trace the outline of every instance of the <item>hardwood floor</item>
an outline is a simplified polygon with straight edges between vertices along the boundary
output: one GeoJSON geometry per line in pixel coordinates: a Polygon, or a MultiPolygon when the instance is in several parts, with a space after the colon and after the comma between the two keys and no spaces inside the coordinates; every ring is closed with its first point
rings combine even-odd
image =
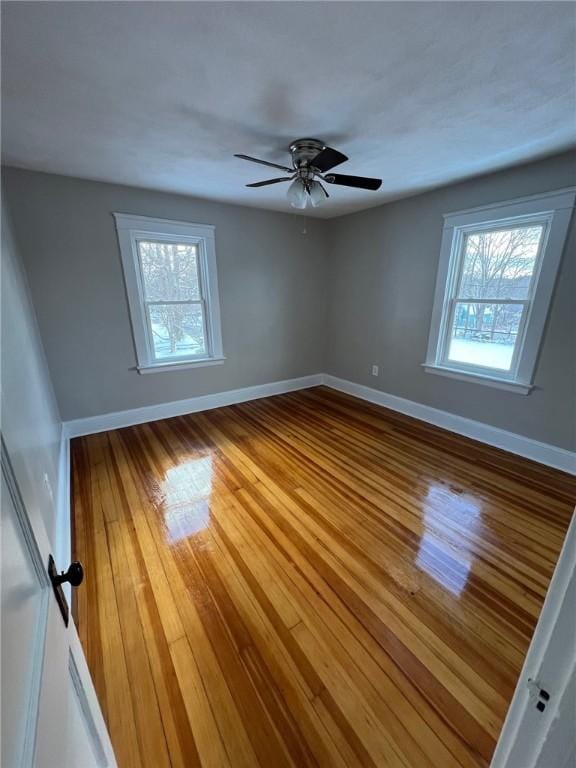
{"type": "Polygon", "coordinates": [[[71,442],[76,555],[85,565],[86,581],[78,590],[74,616],[121,767],[286,768],[290,766],[426,768],[471,768],[489,763],[576,499],[574,478],[324,388],[314,389],[77,439],[71,442]]]}

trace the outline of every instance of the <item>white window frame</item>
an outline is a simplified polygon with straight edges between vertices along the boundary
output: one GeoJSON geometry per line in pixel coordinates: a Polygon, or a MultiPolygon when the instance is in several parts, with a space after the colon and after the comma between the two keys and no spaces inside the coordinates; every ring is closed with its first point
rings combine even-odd
{"type": "Polygon", "coordinates": [[[426,372],[496,387],[525,395],[531,391],[535,368],[576,197],[576,186],[547,193],[456,212],[445,215],[426,361],[423,365],[426,372]],[[452,313],[464,260],[463,239],[468,234],[489,229],[507,228],[529,224],[544,225],[526,310],[523,315],[510,371],[506,371],[447,360],[447,343],[451,328],[452,313]]]}
{"type": "Polygon", "coordinates": [[[219,364],[225,361],[223,353],[215,245],[215,228],[210,225],[198,224],[119,213],[114,213],[125,283],[137,362],[137,370],[141,373],[161,372],[219,364]],[[196,245],[198,249],[198,266],[200,294],[204,307],[206,354],[199,356],[184,356],[156,359],[145,306],[145,295],[138,246],[139,240],[196,245]]]}

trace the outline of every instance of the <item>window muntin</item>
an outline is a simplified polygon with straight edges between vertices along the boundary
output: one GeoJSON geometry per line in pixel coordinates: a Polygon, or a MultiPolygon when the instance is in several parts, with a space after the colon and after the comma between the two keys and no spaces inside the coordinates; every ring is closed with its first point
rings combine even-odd
{"type": "Polygon", "coordinates": [[[195,365],[209,365],[223,361],[214,235],[214,227],[124,214],[114,214],[118,236],[139,372],[145,373],[195,365]]]}
{"type": "Polygon", "coordinates": [[[455,367],[476,368],[507,374],[514,373],[524,339],[523,332],[529,312],[546,229],[546,222],[532,222],[517,226],[499,226],[461,231],[457,240],[454,291],[445,308],[445,336],[443,340],[441,360],[444,364],[455,367]]]}

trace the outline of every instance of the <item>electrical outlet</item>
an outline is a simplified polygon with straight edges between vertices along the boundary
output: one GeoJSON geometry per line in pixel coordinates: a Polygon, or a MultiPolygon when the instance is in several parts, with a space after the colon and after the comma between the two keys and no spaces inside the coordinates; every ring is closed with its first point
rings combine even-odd
{"type": "Polygon", "coordinates": [[[379,369],[378,365],[372,365],[372,367],[371,372],[372,376],[378,376],[379,370],[379,369]]]}

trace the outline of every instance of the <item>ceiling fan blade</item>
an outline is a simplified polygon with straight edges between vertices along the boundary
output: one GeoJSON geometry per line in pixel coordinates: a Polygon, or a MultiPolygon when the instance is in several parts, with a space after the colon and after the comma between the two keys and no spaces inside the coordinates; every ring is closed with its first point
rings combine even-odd
{"type": "Polygon", "coordinates": [[[253,162],[278,169],[288,172],[292,173],[293,169],[288,167],[266,161],[255,158],[242,154],[235,154],[234,156],[238,158],[253,162]]]}
{"type": "Polygon", "coordinates": [[[379,189],[382,183],[381,179],[338,174],[329,174],[323,177],[327,183],[375,191],[379,189]]]}
{"type": "Polygon", "coordinates": [[[319,154],[310,161],[310,165],[323,173],[348,160],[348,157],[340,152],[329,147],[325,147],[319,154]]]}
{"type": "Polygon", "coordinates": [[[280,177],[282,178],[277,178],[248,184],[245,186],[250,187],[260,187],[264,186],[278,183],[282,182],[291,181],[292,177],[280,177]]]}

